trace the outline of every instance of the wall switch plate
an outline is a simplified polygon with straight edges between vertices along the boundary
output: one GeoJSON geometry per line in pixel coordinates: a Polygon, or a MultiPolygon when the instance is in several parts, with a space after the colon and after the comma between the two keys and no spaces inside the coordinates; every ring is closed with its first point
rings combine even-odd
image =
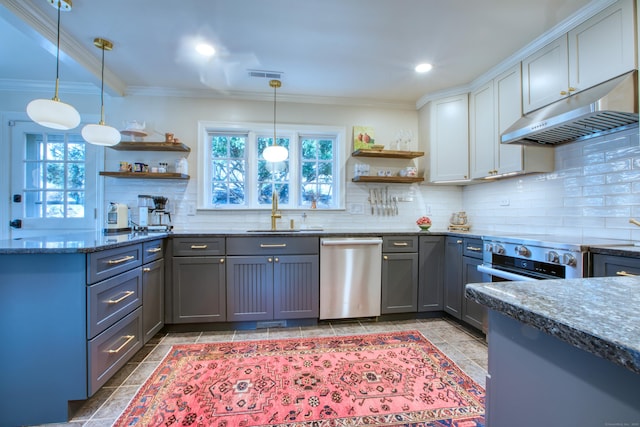
{"type": "Polygon", "coordinates": [[[187,206],[187,215],[190,216],[195,216],[196,214],[196,208],[194,203],[188,203],[187,206]]]}
{"type": "Polygon", "coordinates": [[[425,215],[432,215],[432,206],[430,204],[426,204],[425,207],[425,215]]]}
{"type": "Polygon", "coordinates": [[[500,206],[509,206],[510,204],[510,200],[507,198],[505,198],[500,200],[500,206]]]}

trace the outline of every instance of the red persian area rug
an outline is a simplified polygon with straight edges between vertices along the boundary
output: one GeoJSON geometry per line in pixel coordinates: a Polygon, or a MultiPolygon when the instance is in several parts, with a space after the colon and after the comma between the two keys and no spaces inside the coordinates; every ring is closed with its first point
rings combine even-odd
{"type": "Polygon", "coordinates": [[[474,427],[484,426],[485,391],[416,330],[351,336],[212,343],[173,346],[169,353],[138,392],[114,426],[192,426],[241,427],[257,426],[286,427],[397,426],[443,426],[474,427]]]}

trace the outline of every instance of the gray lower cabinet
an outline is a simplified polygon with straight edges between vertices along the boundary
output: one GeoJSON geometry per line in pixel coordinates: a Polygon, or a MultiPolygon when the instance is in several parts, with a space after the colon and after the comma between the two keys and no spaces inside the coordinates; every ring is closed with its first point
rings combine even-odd
{"type": "Polygon", "coordinates": [[[466,298],[464,290],[467,283],[489,281],[485,275],[477,271],[477,266],[482,263],[482,239],[475,238],[448,236],[445,241],[445,263],[444,286],[444,311],[472,326],[482,330],[486,315],[486,309],[475,302],[466,298]]]}
{"type": "Polygon", "coordinates": [[[640,276],[640,258],[628,257],[613,255],[593,254],[592,258],[593,268],[593,277],[631,276],[640,276]]]}
{"type": "Polygon", "coordinates": [[[143,343],[147,343],[155,334],[161,330],[164,325],[164,272],[165,268],[164,263],[164,239],[159,239],[149,242],[143,242],[143,249],[142,284],[142,297],[143,307],[142,314],[143,336],[143,343]]]}
{"type": "Polygon", "coordinates": [[[443,293],[443,310],[458,319],[462,319],[462,262],[463,238],[454,236],[449,236],[445,238],[445,249],[443,293]]]}
{"type": "Polygon", "coordinates": [[[142,266],[143,258],[142,243],[88,254],[86,305],[87,325],[88,396],[92,395],[127,362],[143,345],[142,307],[143,303],[143,279],[142,266]]]}
{"type": "Polygon", "coordinates": [[[420,312],[439,311],[443,310],[443,276],[444,244],[445,238],[440,236],[419,236],[419,256],[418,279],[418,303],[417,310],[420,312]]]}
{"type": "MultiPolygon", "coordinates": [[[[462,301],[462,320],[480,330],[486,331],[485,325],[486,321],[487,311],[485,307],[466,297],[464,286],[469,283],[487,282],[487,276],[477,270],[477,266],[482,264],[482,253],[479,252],[480,257],[477,252],[472,256],[463,256],[462,301]]],[[[468,253],[470,247],[475,249],[482,246],[475,244],[479,241],[472,241],[465,246],[465,253],[468,253]]]]}
{"type": "Polygon", "coordinates": [[[172,244],[173,248],[172,265],[172,294],[172,323],[189,323],[222,322],[227,321],[226,298],[225,238],[174,238],[172,244]]]}
{"type": "Polygon", "coordinates": [[[381,314],[406,313],[417,311],[418,289],[418,236],[384,236],[383,241],[382,280],[381,285],[381,314]]]}
{"type": "Polygon", "coordinates": [[[227,321],[260,321],[317,318],[319,314],[319,239],[314,237],[237,237],[227,238],[227,321]]]}

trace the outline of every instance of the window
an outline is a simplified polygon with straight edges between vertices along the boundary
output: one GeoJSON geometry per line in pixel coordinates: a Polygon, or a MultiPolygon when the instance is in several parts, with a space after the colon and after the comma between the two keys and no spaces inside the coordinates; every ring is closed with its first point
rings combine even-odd
{"type": "Polygon", "coordinates": [[[273,129],[266,124],[230,124],[200,123],[200,151],[206,154],[201,158],[202,180],[199,184],[199,209],[253,209],[270,208],[274,191],[278,195],[280,207],[284,209],[309,208],[314,202],[318,208],[331,209],[343,208],[339,161],[345,133],[344,129],[336,128],[287,125],[278,125],[277,142],[289,150],[289,158],[285,161],[273,164],[265,161],[262,155],[265,148],[273,143],[273,129]]]}
{"type": "Polygon", "coordinates": [[[22,232],[39,229],[74,230],[95,228],[97,179],[96,161],[98,149],[90,144],[86,143],[77,130],[67,132],[51,130],[43,131],[42,127],[30,122],[14,121],[11,127],[12,149],[11,194],[21,196],[21,203],[11,203],[11,217],[22,219],[22,232]]]}

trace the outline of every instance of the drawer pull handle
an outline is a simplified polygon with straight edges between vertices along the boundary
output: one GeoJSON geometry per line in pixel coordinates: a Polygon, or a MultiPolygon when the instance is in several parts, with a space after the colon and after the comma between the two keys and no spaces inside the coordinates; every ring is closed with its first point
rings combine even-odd
{"type": "Polygon", "coordinates": [[[477,252],[481,252],[482,250],[482,248],[470,246],[467,246],[466,250],[477,252]]]}
{"type": "Polygon", "coordinates": [[[118,353],[132,341],[135,337],[135,335],[129,335],[122,337],[127,339],[126,340],[121,346],[116,349],[111,349],[107,351],[107,353],[112,354],[116,354],[118,353]]]}
{"type": "Polygon", "coordinates": [[[630,273],[629,273],[625,271],[618,271],[617,270],[616,275],[621,276],[627,276],[634,277],[638,275],[630,273]]]}
{"type": "Polygon", "coordinates": [[[149,253],[156,253],[162,250],[162,248],[158,247],[154,247],[156,248],[151,248],[146,251],[149,253]]]}
{"type": "Polygon", "coordinates": [[[393,246],[400,246],[404,247],[408,246],[408,243],[406,242],[395,242],[394,241],[393,246]]]}
{"type": "Polygon", "coordinates": [[[135,259],[135,256],[130,255],[119,259],[113,260],[109,260],[107,263],[111,265],[119,264],[130,260],[135,259]]]}
{"type": "Polygon", "coordinates": [[[191,245],[191,249],[205,249],[209,246],[206,244],[202,244],[204,245],[191,245]]]}
{"type": "Polygon", "coordinates": [[[152,269],[148,267],[144,267],[142,271],[146,273],[150,272],[151,270],[152,269]]]}
{"type": "Polygon", "coordinates": [[[260,247],[263,248],[283,248],[287,246],[286,243],[282,243],[280,244],[260,244],[260,247]]]}
{"type": "Polygon", "coordinates": [[[106,302],[109,304],[117,304],[121,302],[127,298],[135,293],[134,291],[126,291],[120,298],[113,300],[107,300],[106,302]]]}

